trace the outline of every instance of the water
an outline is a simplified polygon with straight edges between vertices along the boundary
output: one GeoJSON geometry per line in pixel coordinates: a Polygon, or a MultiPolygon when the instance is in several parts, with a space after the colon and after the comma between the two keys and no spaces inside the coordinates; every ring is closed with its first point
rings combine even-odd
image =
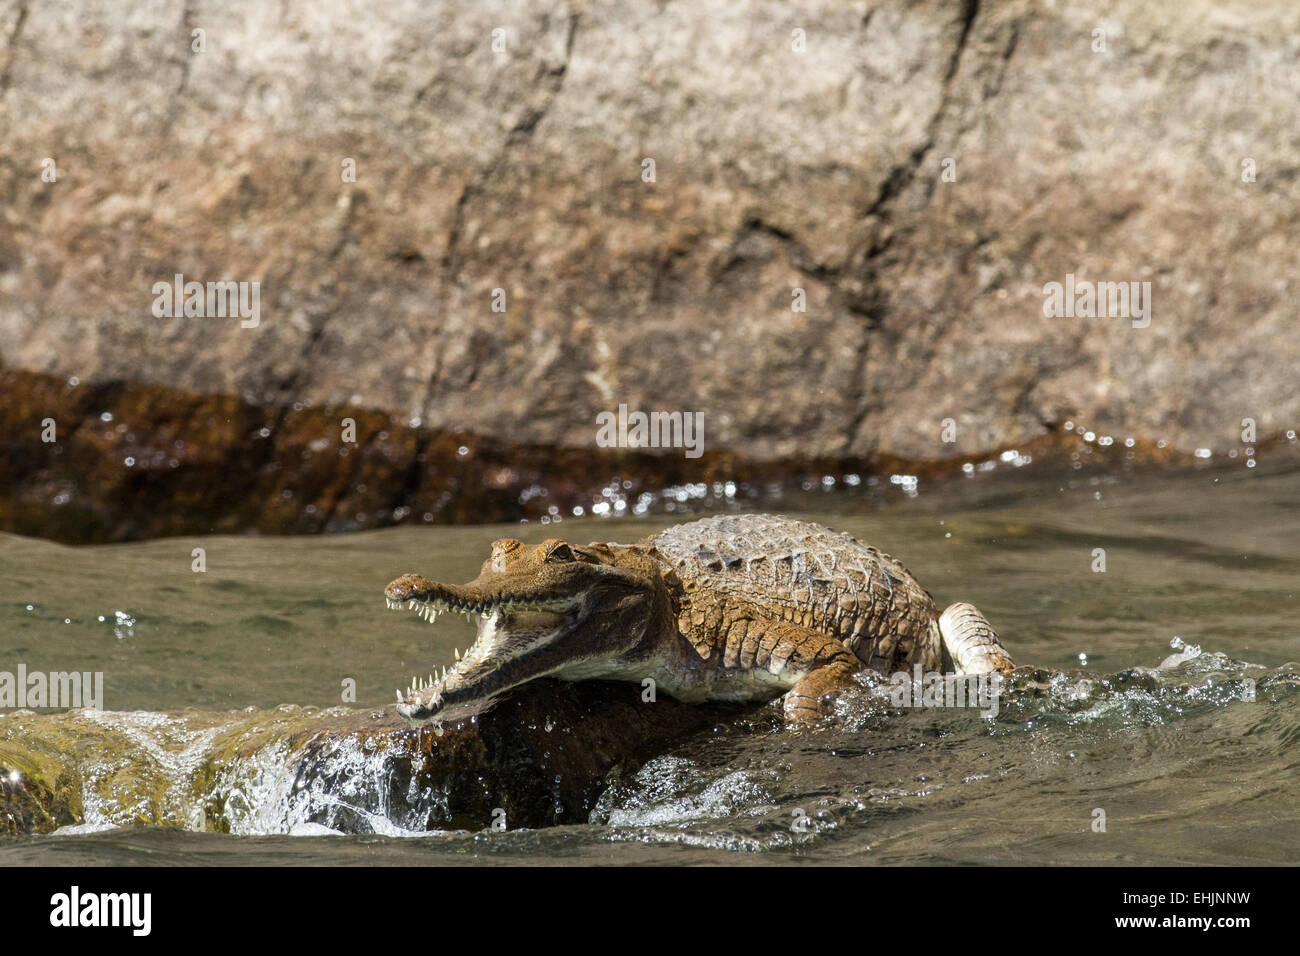
{"type": "Polygon", "coordinates": [[[0,535],[0,669],[103,671],[105,713],[62,717],[0,711],[0,765],[12,767],[41,753],[75,761],[83,773],[84,824],[51,836],[0,837],[0,863],[303,863],[307,864],[829,862],[906,863],[1300,863],[1299,752],[1300,470],[1258,468],[1210,469],[1174,476],[977,477],[878,507],[842,492],[791,501],[790,511],[850,532],[898,556],[939,601],[971,600],[996,624],[1017,662],[1040,668],[1006,690],[993,719],[969,709],[894,709],[881,688],[863,688],[828,730],[801,734],[774,727],[763,708],[680,741],[612,786],[572,825],[530,831],[421,833],[383,797],[383,761],[344,749],[332,756],[346,785],[303,793],[289,772],[284,730],[340,706],[345,679],[356,681],[356,708],[381,708],[408,679],[473,640],[471,624],[447,617],[431,625],[383,609],[382,585],[405,570],[455,582],[472,578],[495,537],[630,541],[676,520],[573,519],[558,524],[400,529],[322,538],[212,537],[77,548],[0,535]],[[246,753],[212,778],[203,754],[237,745],[246,753]],[[307,800],[340,802],[328,829],[302,810],[307,800]],[[214,800],[223,804],[230,833],[204,832],[214,800]],[[206,573],[192,571],[195,548],[205,549],[206,573]]]}

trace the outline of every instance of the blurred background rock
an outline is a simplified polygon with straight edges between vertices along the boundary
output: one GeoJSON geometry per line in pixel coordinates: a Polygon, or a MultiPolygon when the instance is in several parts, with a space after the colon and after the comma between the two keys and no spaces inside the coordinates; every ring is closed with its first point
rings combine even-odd
{"type": "Polygon", "coordinates": [[[1181,4],[1004,2],[392,3],[0,3],[0,478],[0,528],[76,541],[210,531],[332,531],[404,521],[517,520],[615,501],[673,500],[684,485],[722,499],[726,480],[754,492],[819,475],[941,474],[1007,449],[1036,449],[1039,461],[1165,461],[1242,449],[1242,419],[1255,421],[1261,447],[1288,442],[1298,419],[1296,305],[1300,268],[1300,8],[1288,0],[1190,0],[1181,4]],[[703,412],[705,457],[596,449],[595,415],[619,407],[703,412]],[[1070,274],[1087,281],[1151,282],[1152,321],[1045,317],[1043,287],[1070,274]],[[260,320],[154,317],[154,283],[185,279],[260,283],[260,320]],[[56,421],[57,442],[40,441],[45,419],[56,421]],[[342,440],[343,418],[357,422],[356,442],[342,440]]]}

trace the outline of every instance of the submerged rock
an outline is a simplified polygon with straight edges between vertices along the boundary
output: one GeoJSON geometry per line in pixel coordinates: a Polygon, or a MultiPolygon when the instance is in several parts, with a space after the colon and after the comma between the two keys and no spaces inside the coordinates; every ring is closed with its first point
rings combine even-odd
{"type": "Polygon", "coordinates": [[[685,736],[716,723],[727,708],[687,706],[665,698],[646,704],[633,684],[542,682],[472,722],[414,729],[389,707],[379,711],[285,707],[269,710],[174,713],[70,711],[51,715],[22,711],[0,717],[0,834],[49,833],[60,827],[148,824],[233,833],[302,833],[314,826],[341,832],[415,833],[438,829],[531,828],[584,821],[608,783],[685,736]]]}

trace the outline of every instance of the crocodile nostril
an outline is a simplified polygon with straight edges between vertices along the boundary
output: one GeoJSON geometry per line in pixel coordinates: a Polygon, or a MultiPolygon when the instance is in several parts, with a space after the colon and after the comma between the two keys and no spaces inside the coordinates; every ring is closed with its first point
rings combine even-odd
{"type": "Polygon", "coordinates": [[[385,589],[385,594],[389,599],[397,601],[404,601],[424,593],[430,589],[431,582],[416,574],[406,574],[389,583],[385,589]]]}
{"type": "Polygon", "coordinates": [[[391,582],[386,586],[385,591],[386,596],[391,599],[400,601],[408,599],[412,591],[406,577],[401,577],[391,582]]]}

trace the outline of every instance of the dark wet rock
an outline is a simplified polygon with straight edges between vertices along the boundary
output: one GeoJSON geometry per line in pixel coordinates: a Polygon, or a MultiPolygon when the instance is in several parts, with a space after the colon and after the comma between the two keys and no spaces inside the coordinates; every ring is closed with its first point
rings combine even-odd
{"type": "MultiPolygon", "coordinates": [[[[325,756],[337,749],[341,734],[349,734],[364,747],[383,745],[392,749],[392,771],[384,804],[394,816],[412,821],[416,828],[484,828],[502,810],[509,826],[538,827],[584,821],[607,784],[691,733],[713,726],[721,716],[738,713],[737,709],[716,706],[694,707],[664,698],[651,704],[641,701],[639,686],[627,684],[572,684],[545,680],[539,688],[492,712],[477,725],[466,722],[444,728],[441,736],[431,727],[412,730],[388,708],[372,725],[345,722],[297,736],[292,743],[305,747],[298,774],[299,786],[335,789],[341,782],[338,764],[325,756]],[[429,788],[439,797],[433,804],[422,796],[429,788]]],[[[346,816],[322,806],[318,821],[336,827],[346,823],[346,816]]]]}
{"type": "MultiPolygon", "coordinates": [[[[201,395],[141,384],[70,385],[47,375],[0,369],[0,453],[5,479],[0,485],[0,530],[76,543],[116,541],[173,535],[256,532],[275,534],[346,531],[402,524],[531,521],[604,507],[609,515],[625,515],[641,504],[651,513],[679,513],[740,507],[771,511],[823,507],[818,497],[830,489],[846,491],[864,506],[906,494],[888,476],[902,473],[933,483],[963,479],[962,465],[1004,471],[1031,457],[1042,466],[1117,469],[1189,465],[1197,459],[1147,439],[1103,446],[1074,432],[1054,431],[1019,447],[1012,465],[993,455],[940,463],[889,457],[756,460],[734,452],[712,450],[695,460],[629,451],[513,444],[478,435],[412,427],[377,411],[346,407],[265,409],[228,396],[201,395]],[[57,442],[40,440],[46,420],[55,421],[57,442]],[[342,420],[355,421],[355,443],[343,441],[342,420]]],[[[1255,448],[1259,455],[1296,454],[1295,442],[1267,438],[1255,448]]]]}

